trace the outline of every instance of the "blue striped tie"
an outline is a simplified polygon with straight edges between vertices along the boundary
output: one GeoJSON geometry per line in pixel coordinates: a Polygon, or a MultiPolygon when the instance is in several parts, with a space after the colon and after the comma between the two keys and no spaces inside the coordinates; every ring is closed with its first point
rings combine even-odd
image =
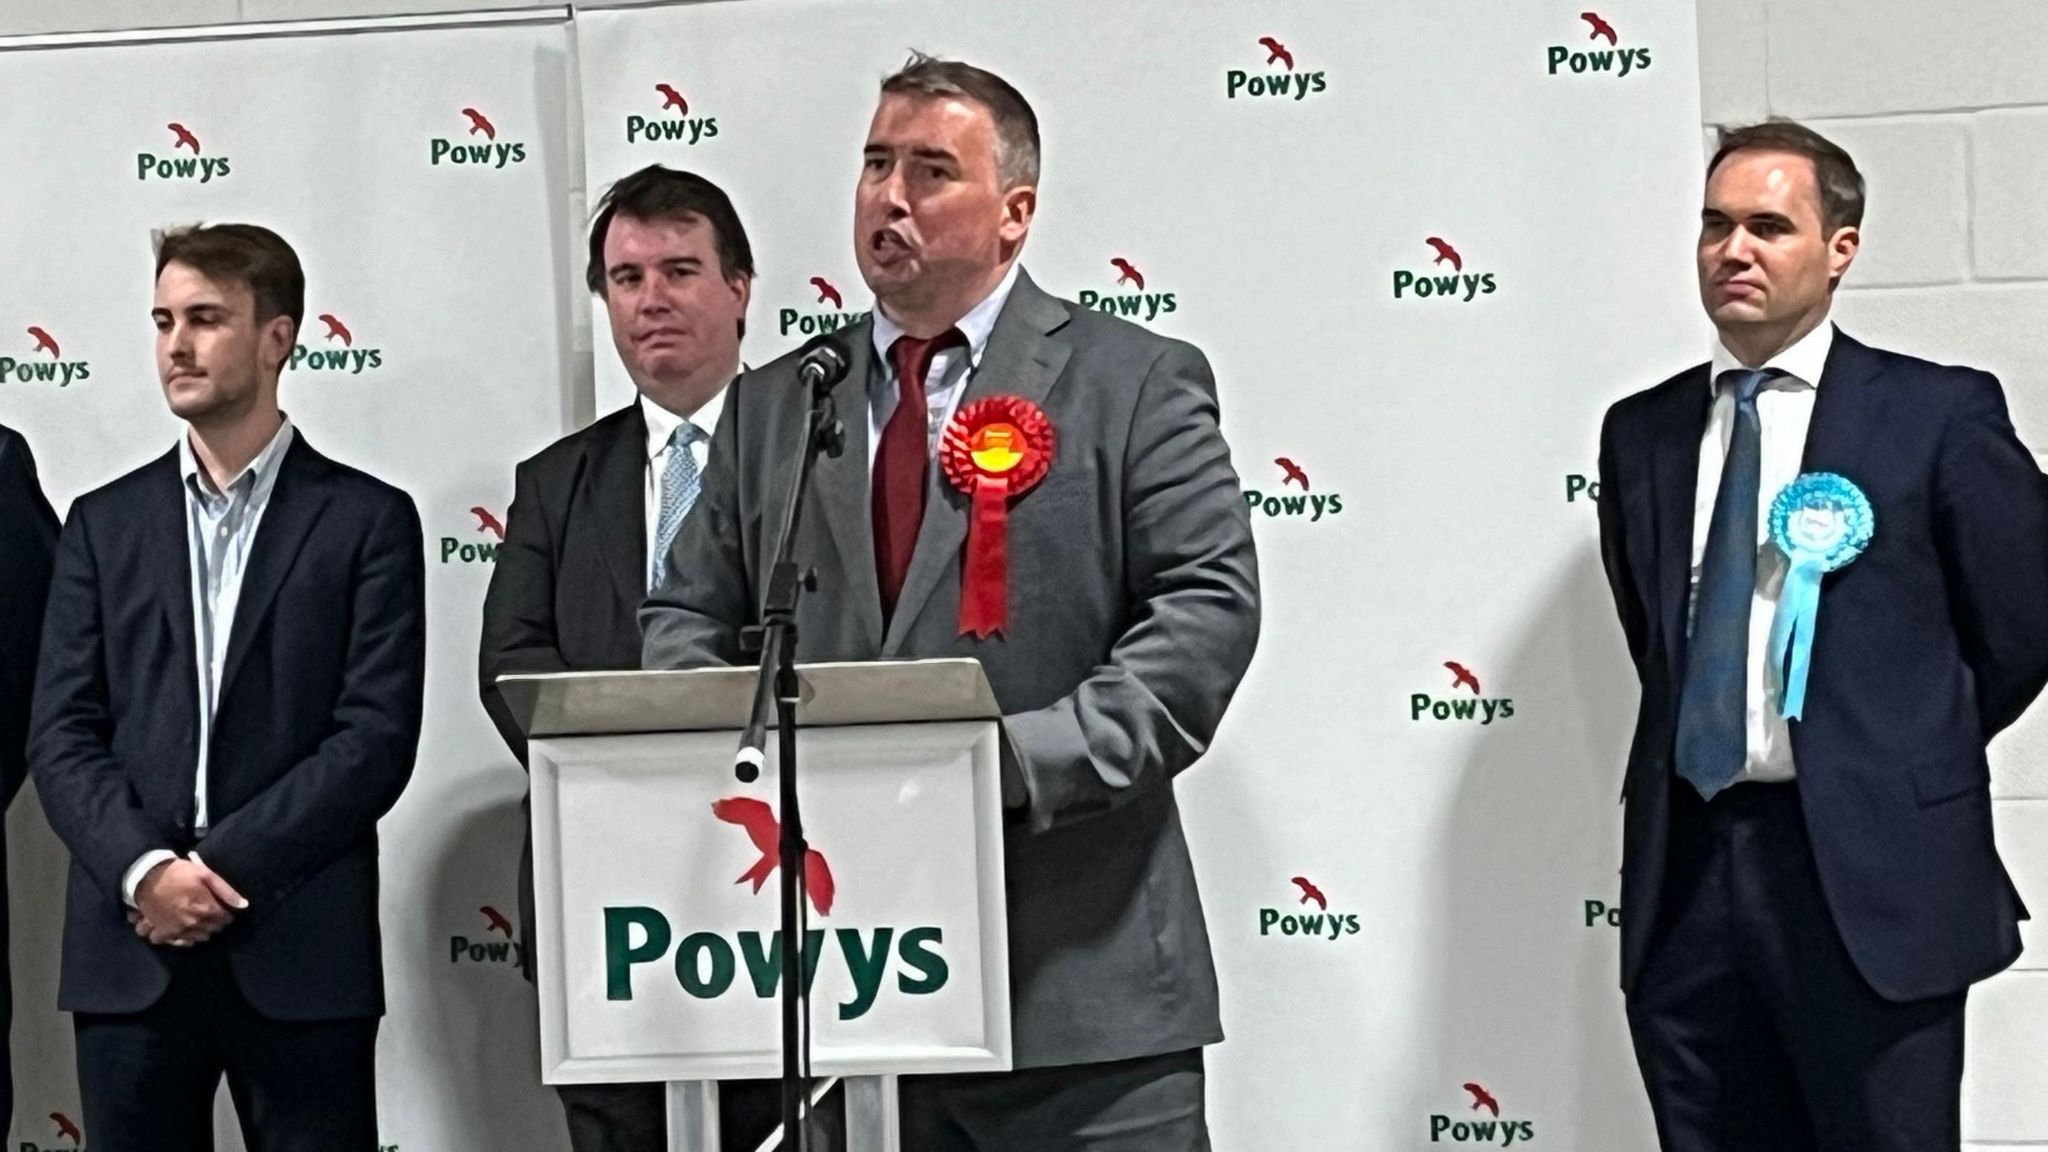
{"type": "Polygon", "coordinates": [[[705,435],[696,425],[684,421],[672,432],[669,443],[669,456],[662,475],[660,504],[656,535],[656,546],[650,567],[649,593],[659,587],[668,573],[671,547],[683,521],[699,494],[701,487],[701,478],[691,447],[705,435]]]}
{"type": "Polygon", "coordinates": [[[1753,370],[1724,372],[1717,383],[1735,394],[1735,408],[1729,445],[1717,492],[1694,606],[1677,727],[1676,772],[1709,799],[1735,781],[1747,759],[1747,673],[1752,599],[1755,591],[1758,544],[1757,528],[1761,461],[1761,433],[1756,394],[1772,373],[1753,370]]]}

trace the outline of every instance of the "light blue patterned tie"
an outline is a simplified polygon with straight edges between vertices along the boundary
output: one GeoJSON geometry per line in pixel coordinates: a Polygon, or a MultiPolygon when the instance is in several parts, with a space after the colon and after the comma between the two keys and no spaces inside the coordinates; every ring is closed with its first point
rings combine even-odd
{"type": "Polygon", "coordinates": [[[1694,607],[1676,735],[1676,771],[1709,800],[1739,777],[1747,757],[1747,669],[1752,601],[1756,585],[1758,504],[1760,487],[1761,433],[1756,394],[1772,373],[1757,369],[1724,372],[1717,383],[1735,394],[1731,437],[1717,492],[1694,607]]]}
{"type": "Polygon", "coordinates": [[[705,436],[693,423],[683,422],[672,432],[669,442],[669,456],[661,479],[661,500],[657,524],[655,552],[650,565],[649,593],[660,586],[667,574],[671,548],[681,524],[700,492],[701,478],[691,447],[705,436]]]}

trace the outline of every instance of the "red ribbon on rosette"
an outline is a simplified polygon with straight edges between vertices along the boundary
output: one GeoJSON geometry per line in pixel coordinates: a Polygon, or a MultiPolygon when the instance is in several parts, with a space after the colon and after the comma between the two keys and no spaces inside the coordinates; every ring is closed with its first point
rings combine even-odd
{"type": "Polygon", "coordinates": [[[1029,491],[1044,478],[1052,463],[1055,439],[1051,423],[1039,406],[1018,396],[990,396],[962,406],[949,421],[942,436],[939,457],[944,474],[957,489],[969,495],[972,501],[959,616],[961,634],[983,639],[1007,628],[1007,514],[1009,502],[1029,491]]]}

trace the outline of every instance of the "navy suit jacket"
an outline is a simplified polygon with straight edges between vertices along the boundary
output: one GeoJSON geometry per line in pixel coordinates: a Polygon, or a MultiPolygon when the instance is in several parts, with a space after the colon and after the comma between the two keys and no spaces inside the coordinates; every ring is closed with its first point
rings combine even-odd
{"type": "Polygon", "coordinates": [[[136,936],[126,919],[120,884],[127,869],[149,849],[193,850],[251,902],[232,925],[201,948],[225,950],[242,995],[262,1015],[288,1021],[380,1016],[384,1006],[380,957],[377,824],[410,777],[420,729],[424,670],[424,544],[418,513],[404,492],[320,455],[300,436],[289,446],[252,548],[225,658],[211,743],[208,831],[202,845],[193,832],[199,710],[185,502],[175,451],[77,500],[61,535],[38,668],[29,759],[49,821],[71,852],[59,1004],[66,1011],[133,1013],[154,1004],[170,981],[165,951],[136,936]]]}
{"type": "MultiPolygon", "coordinates": [[[[1865,555],[1823,579],[1804,717],[1789,724],[1802,805],[1827,906],[1858,970],[1880,996],[1899,1002],[1953,993],[2008,966],[2021,951],[2016,921],[2028,915],[1994,848],[1986,742],[2019,717],[2048,680],[2048,481],[2015,434],[1995,377],[1870,348],[1838,332],[1818,388],[1802,469],[1843,474],[1870,496],[1876,533],[1865,555]]],[[[1622,984],[1632,987],[1656,930],[1667,860],[1670,788],[1685,786],[1673,771],[1675,729],[1684,667],[1697,466],[1710,408],[1709,369],[1703,364],[1613,406],[1602,429],[1600,523],[1604,563],[1643,690],[1624,791],[1622,984]]]]}

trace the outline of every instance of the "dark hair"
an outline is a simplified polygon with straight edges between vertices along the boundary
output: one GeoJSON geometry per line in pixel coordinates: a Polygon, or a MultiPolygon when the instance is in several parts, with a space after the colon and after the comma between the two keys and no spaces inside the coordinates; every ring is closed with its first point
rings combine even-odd
{"type": "Polygon", "coordinates": [[[245,284],[253,295],[256,320],[261,323],[282,315],[292,319],[294,339],[303,320],[305,281],[299,258],[289,243],[271,229],[251,224],[227,223],[212,225],[195,225],[173,229],[159,235],[156,244],[156,275],[160,278],[166,266],[175,263],[189,267],[213,281],[245,284]]]}
{"type": "Polygon", "coordinates": [[[615,182],[600,198],[590,229],[586,281],[590,291],[602,295],[606,292],[604,248],[611,221],[618,215],[640,222],[678,222],[701,218],[711,226],[724,279],[755,276],[753,253],[738,214],[727,194],[712,182],[696,174],[653,163],[615,182]]]}
{"type": "Polygon", "coordinates": [[[1779,151],[1806,157],[1814,167],[1820,202],[1820,214],[1823,230],[1830,234],[1843,227],[1861,227],[1866,196],[1864,179],[1847,151],[1804,125],[1787,119],[1773,119],[1755,125],[1720,130],[1716,152],[1707,170],[1709,178],[1727,157],[1741,151],[1779,151]]]}
{"type": "Polygon", "coordinates": [[[960,97],[977,103],[989,112],[995,128],[998,178],[1006,186],[1038,184],[1040,169],[1040,138],[1036,116],[1028,102],[1011,84],[992,73],[969,64],[936,58],[914,51],[905,66],[882,82],[882,93],[960,97]]]}

